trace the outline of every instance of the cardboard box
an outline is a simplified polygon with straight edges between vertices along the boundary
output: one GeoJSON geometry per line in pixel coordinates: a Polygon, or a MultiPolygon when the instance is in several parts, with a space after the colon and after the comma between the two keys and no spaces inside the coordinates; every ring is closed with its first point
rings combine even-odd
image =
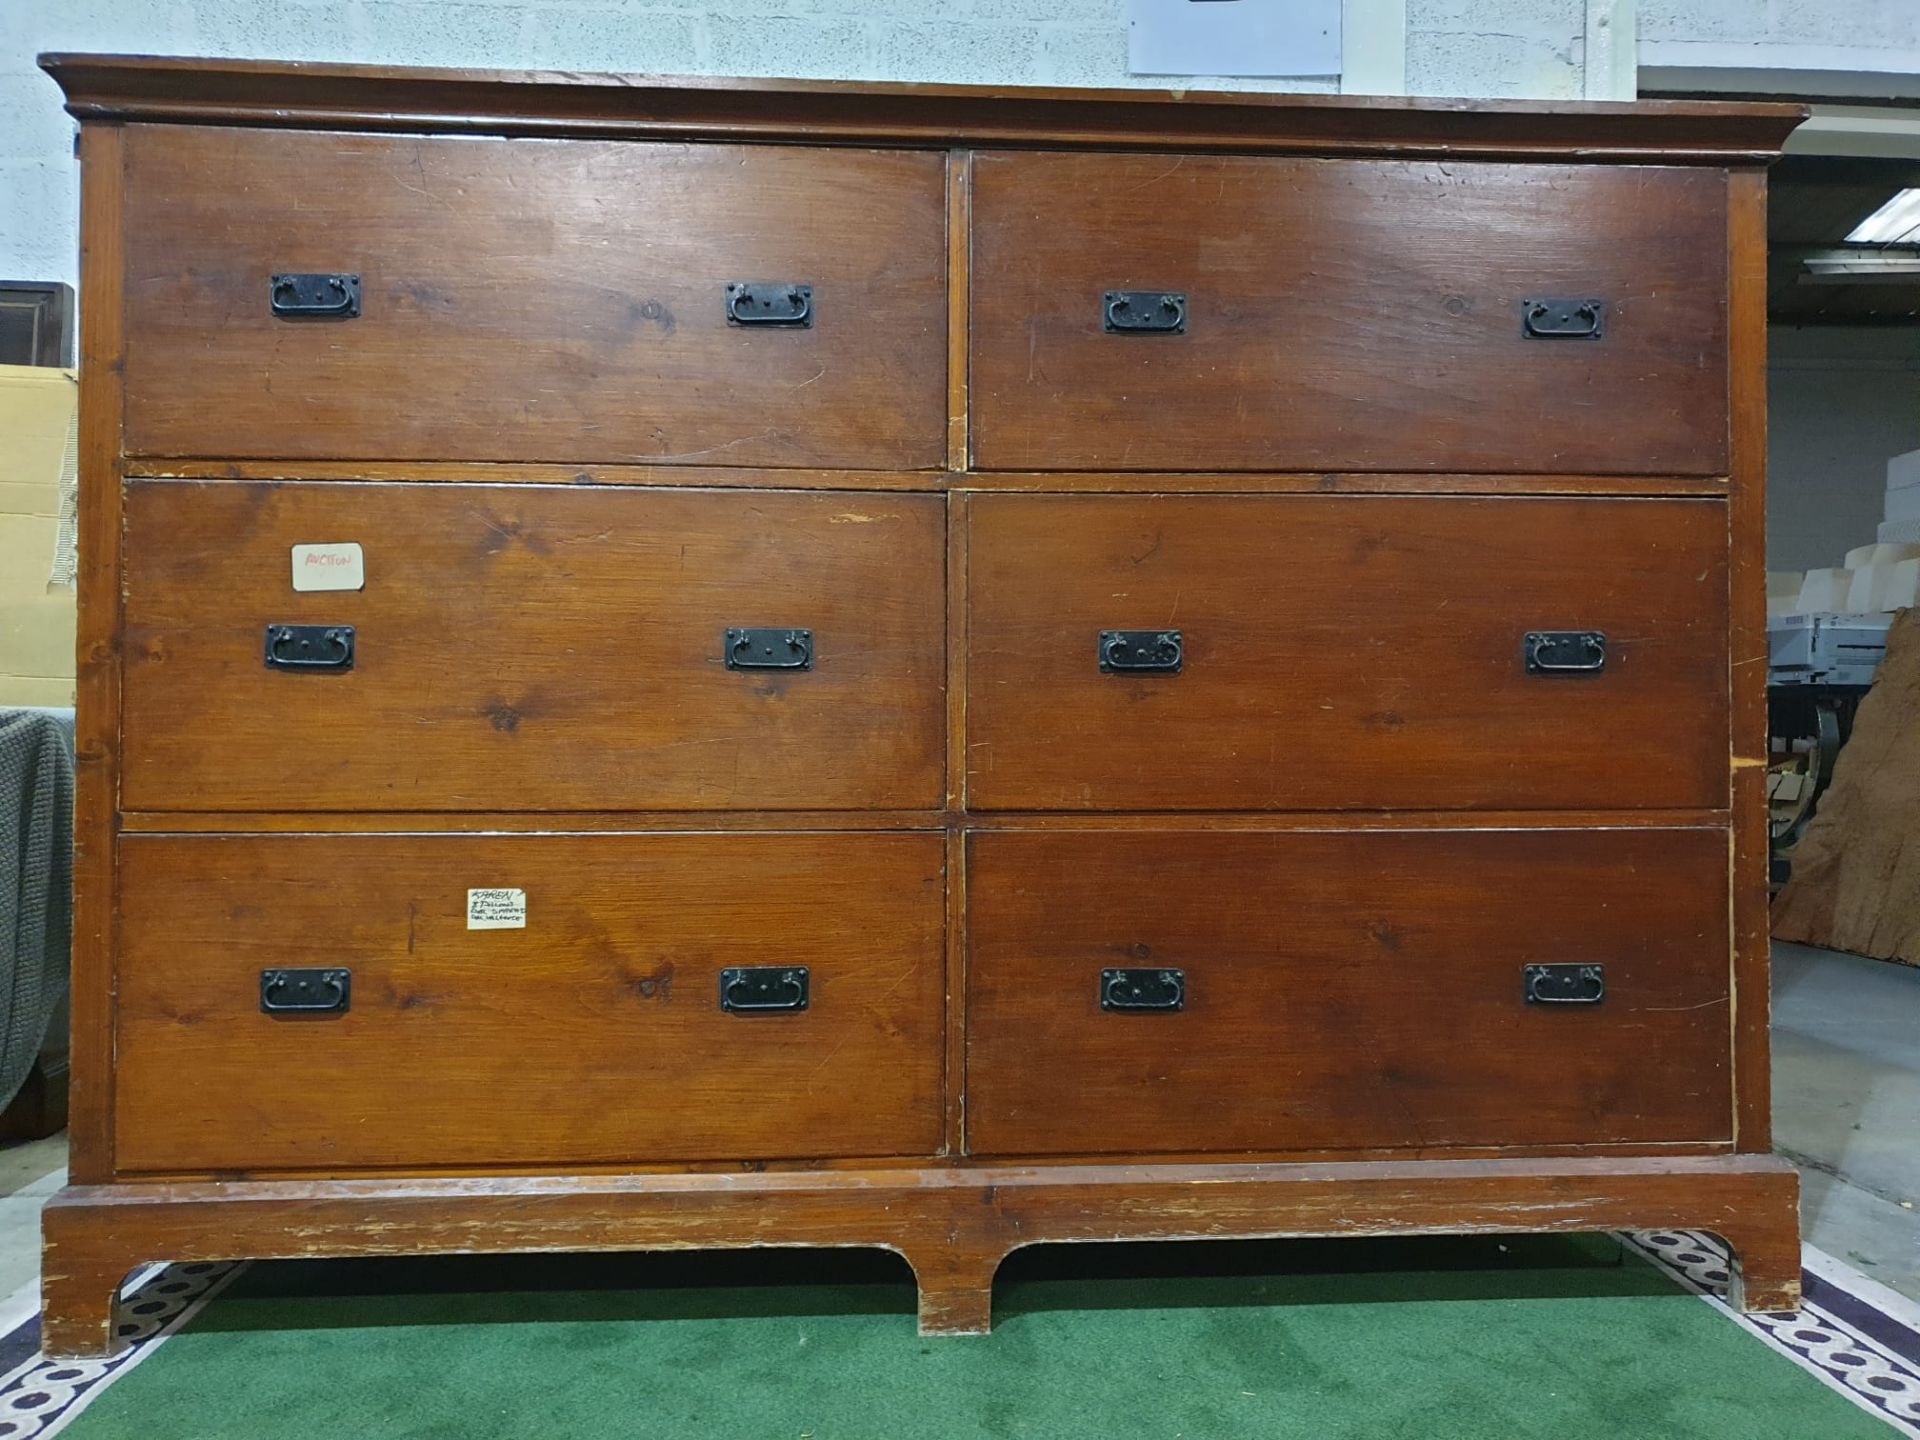
{"type": "Polygon", "coordinates": [[[60,523],[61,478],[77,404],[77,386],[74,371],[48,367],[0,366],[0,705],[72,705],[75,667],[75,605],[72,590],[50,587],[60,523]]]}

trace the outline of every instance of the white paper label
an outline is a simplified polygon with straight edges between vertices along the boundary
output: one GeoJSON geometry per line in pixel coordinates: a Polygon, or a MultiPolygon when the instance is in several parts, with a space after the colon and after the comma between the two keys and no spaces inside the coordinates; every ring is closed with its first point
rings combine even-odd
{"type": "Polygon", "coordinates": [[[365,572],[363,550],[358,542],[300,544],[292,547],[292,588],[296,591],[356,591],[365,588],[365,572]]]}
{"type": "Polygon", "coordinates": [[[467,929],[474,930],[525,928],[527,910],[526,891],[515,888],[468,889],[467,896],[467,929]]]}

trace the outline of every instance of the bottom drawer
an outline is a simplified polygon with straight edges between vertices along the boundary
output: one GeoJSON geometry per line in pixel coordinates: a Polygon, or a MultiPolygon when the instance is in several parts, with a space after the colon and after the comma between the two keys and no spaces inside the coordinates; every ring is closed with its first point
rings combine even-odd
{"type": "MultiPolygon", "coordinates": [[[[930,1154],[942,1139],[943,839],[935,833],[711,835],[126,837],[123,841],[115,1117],[116,1165],[124,1171],[461,1167],[930,1154]],[[263,1013],[263,972],[292,967],[350,971],[347,1009],[263,1013]],[[736,987],[734,1001],[777,1008],[798,998],[791,970],[807,970],[805,1009],[723,1010],[723,969],[777,966],[765,985],[736,987]],[[495,897],[478,918],[504,928],[470,926],[471,889],[523,890],[522,929],[511,897],[495,897]]],[[[275,1005],[326,1004],[336,993],[328,983],[276,986],[275,1005]]]]}
{"type": "Polygon", "coordinates": [[[1246,833],[985,832],[969,836],[967,1139],[972,1154],[1008,1155],[1562,1145],[1725,1141],[1731,1129],[1727,838],[1722,830],[1653,830],[1246,833]],[[1529,1004],[1524,966],[1600,966],[1604,997],[1591,1004],[1592,974],[1555,972],[1570,998],[1529,1004]]]}

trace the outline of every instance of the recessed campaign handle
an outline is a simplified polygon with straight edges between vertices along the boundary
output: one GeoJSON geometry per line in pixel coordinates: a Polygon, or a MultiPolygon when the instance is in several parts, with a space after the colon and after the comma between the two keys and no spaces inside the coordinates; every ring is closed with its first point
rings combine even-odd
{"type": "Polygon", "coordinates": [[[1102,1010],[1112,1012],[1175,1012],[1184,1009],[1186,994],[1186,979],[1184,970],[1163,968],[1102,969],[1100,979],[1100,1001],[1102,1010]]]}
{"type": "Polygon", "coordinates": [[[1591,675],[1604,671],[1607,657],[1607,637],[1602,631],[1571,631],[1528,632],[1523,639],[1523,655],[1527,673],[1538,675],[1591,675]]]}
{"type": "Polygon", "coordinates": [[[1521,301],[1522,333],[1526,338],[1598,340],[1602,338],[1607,305],[1605,301],[1597,299],[1538,298],[1521,301]]]}
{"type": "Polygon", "coordinates": [[[1523,988],[1525,1003],[1532,1005],[1588,1005],[1601,1003],[1605,995],[1604,965],[1576,964],[1528,964],[1523,967],[1523,988]]]}
{"type": "Polygon", "coordinates": [[[270,310],[273,315],[286,318],[355,318],[361,313],[361,277],[355,274],[298,273],[277,273],[270,280],[270,310]]]}
{"type": "Polygon", "coordinates": [[[1188,302],[1186,293],[1165,291],[1106,291],[1102,301],[1103,328],[1106,333],[1184,333],[1186,329],[1188,302]]]}
{"type": "Polygon", "coordinates": [[[811,285],[786,282],[733,282],[726,286],[726,318],[729,326],[811,328],[813,324],[813,290],[811,285]]]}
{"type": "Polygon", "coordinates": [[[1184,637],[1181,631],[1115,631],[1100,631],[1098,639],[1098,659],[1101,672],[1118,674],[1147,673],[1172,674],[1181,671],[1184,661],[1184,637]]]}
{"type": "Polygon", "coordinates": [[[273,969],[260,971],[260,1008],[262,1013],[278,1015],[292,1014],[297,1015],[338,1014],[349,1010],[351,1001],[351,971],[344,968],[311,968],[307,969],[273,969]]]}
{"type": "Polygon", "coordinates": [[[813,661],[813,637],[810,629],[789,627],[730,627],[725,631],[724,648],[726,668],[733,670],[811,670],[813,661]]]}
{"type": "Polygon", "coordinates": [[[285,670],[342,672],[353,669],[355,656],[355,629],[351,626],[329,626],[269,624],[265,633],[265,664],[268,668],[285,670]]]}
{"type": "Polygon", "coordinates": [[[731,1013],[803,1012],[809,1006],[810,974],[808,967],[777,967],[743,967],[723,969],[720,978],[720,1002],[722,1010],[731,1013]]]}

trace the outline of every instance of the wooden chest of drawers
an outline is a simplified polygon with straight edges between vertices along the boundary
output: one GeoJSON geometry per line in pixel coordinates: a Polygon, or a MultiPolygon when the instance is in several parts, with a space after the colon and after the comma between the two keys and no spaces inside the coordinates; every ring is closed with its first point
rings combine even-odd
{"type": "Polygon", "coordinates": [[[898,1249],[918,1274],[924,1330],[985,1330],[995,1265],[1020,1244],[1106,1239],[1699,1226],[1733,1242],[1742,1304],[1780,1308],[1798,1293],[1797,1182],[1770,1154],[1762,769],[1764,169],[1798,112],[1738,105],[1543,106],[583,78],[49,56],[84,128],[82,743],[73,1181],[47,1213],[47,1343],[70,1354],[108,1349],[117,1281],[144,1259],[824,1243],[898,1249]]]}

